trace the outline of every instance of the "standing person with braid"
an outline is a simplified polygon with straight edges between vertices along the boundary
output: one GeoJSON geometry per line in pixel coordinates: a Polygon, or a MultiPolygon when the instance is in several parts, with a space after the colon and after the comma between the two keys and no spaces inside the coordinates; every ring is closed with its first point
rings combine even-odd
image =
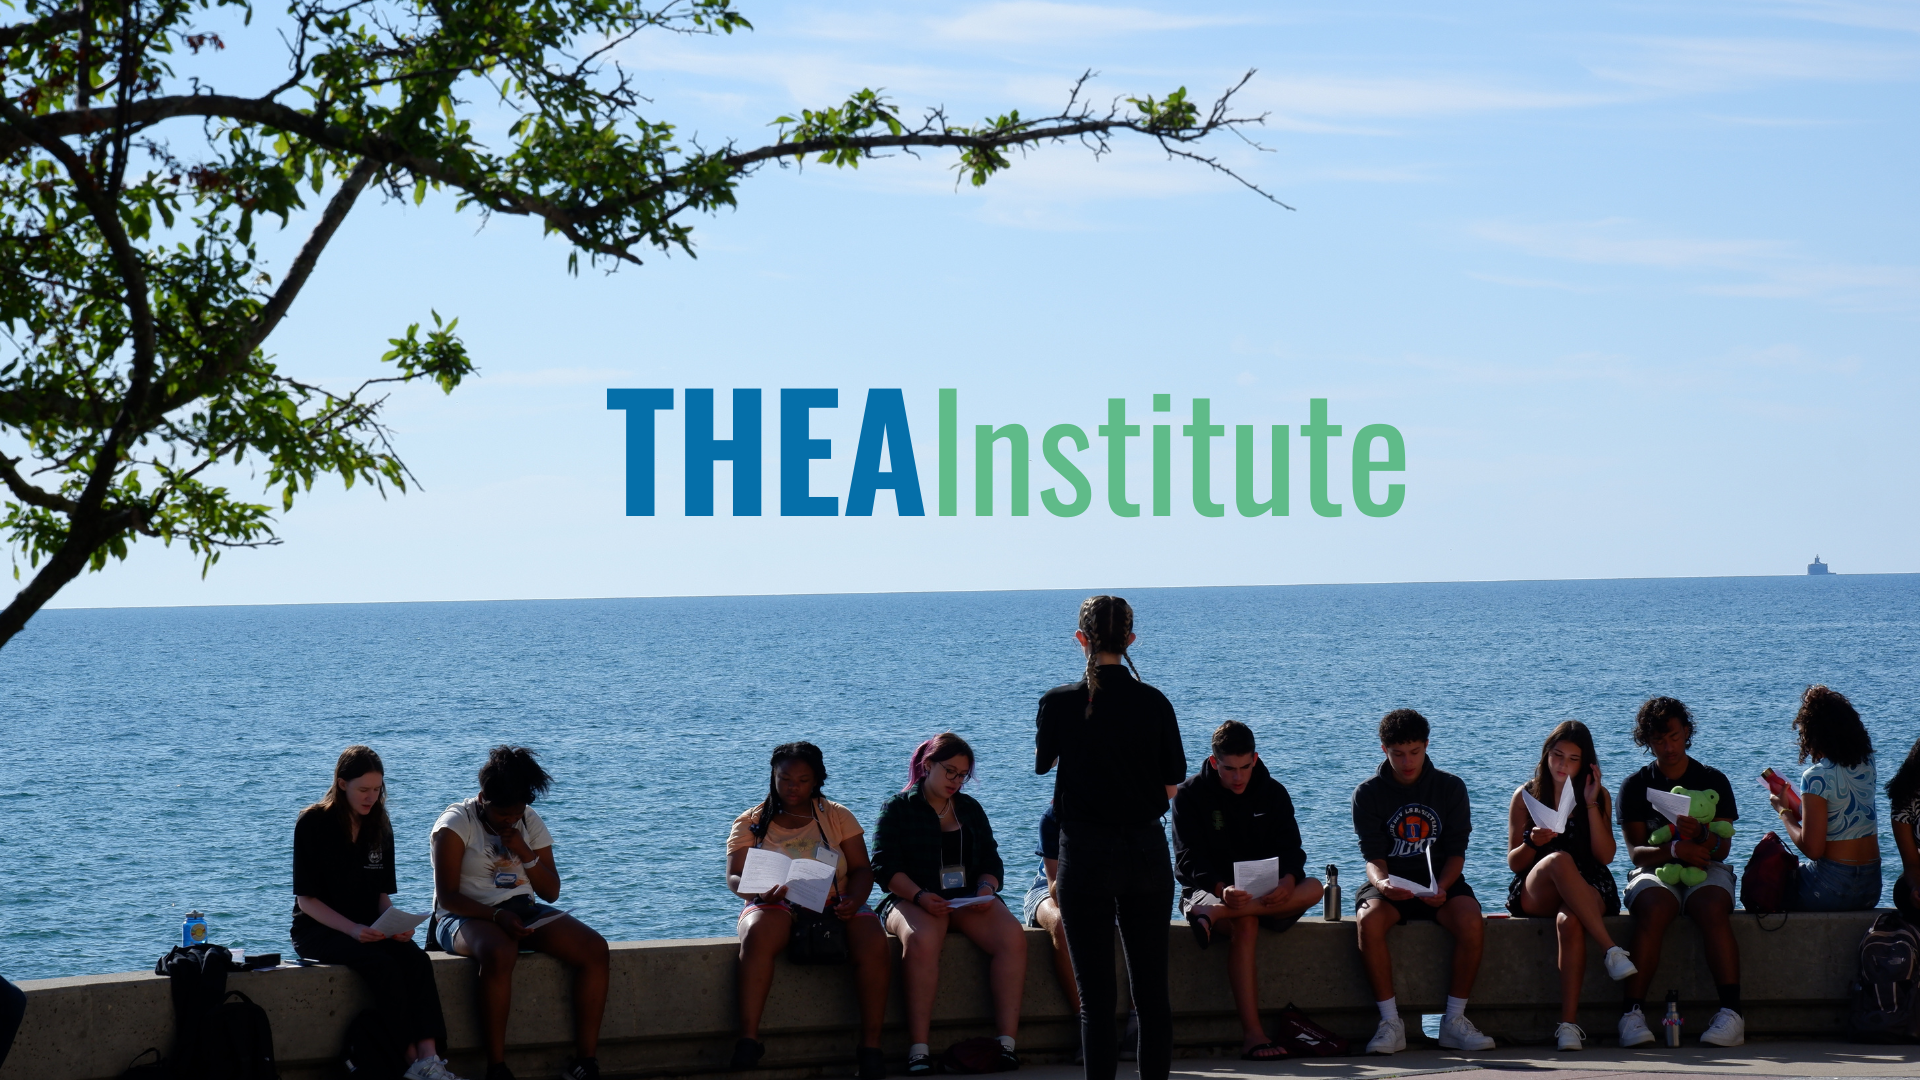
{"type": "Polygon", "coordinates": [[[1086,1080],[1113,1080],[1117,1070],[1117,992],[1113,959],[1114,925],[1118,922],[1133,1003],[1139,1014],[1138,1068],[1141,1080],[1166,1080],[1172,1057],[1167,935],[1175,883],[1166,835],[1160,822],[1187,767],[1174,709],[1163,694],[1139,679],[1127,650],[1134,641],[1132,608],[1120,597],[1099,594],[1082,603],[1075,638],[1087,656],[1084,679],[1049,691],[1039,700],[1035,770],[1042,775],[1058,766],[1053,799],[1060,825],[1057,894],[1081,1001],[1080,1018],[1086,1080]]]}

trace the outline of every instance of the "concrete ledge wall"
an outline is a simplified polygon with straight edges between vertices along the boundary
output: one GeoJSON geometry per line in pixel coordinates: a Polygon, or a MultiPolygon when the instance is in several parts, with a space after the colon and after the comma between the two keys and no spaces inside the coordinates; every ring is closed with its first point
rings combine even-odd
{"type": "MultiPolygon", "coordinates": [[[[734,991],[735,943],[728,939],[616,943],[600,1060],[607,1075],[685,1075],[724,1069],[736,1034],[734,991]]],[[[149,1046],[168,1052],[173,1035],[167,979],[138,973],[27,981],[28,1013],[0,1080],[101,1080],[119,1076],[133,1057],[149,1046]]],[[[1749,1036],[1841,1036],[1858,942],[1874,916],[1869,913],[1735,916],[1749,1036]]],[[[1308,919],[1283,934],[1262,933],[1260,971],[1263,1008],[1295,1003],[1335,1030],[1364,1040],[1378,1020],[1357,954],[1354,923],[1308,919]]],[[[336,1064],[348,1020],[371,1003],[357,977],[342,967],[314,967],[234,974],[229,981],[270,1013],[283,1075],[290,1080],[344,1075],[336,1064]]],[[[795,968],[781,961],[763,1025],[766,1076],[847,1075],[857,1014],[848,968],[795,968]]],[[[1551,922],[1494,918],[1487,922],[1485,958],[1469,1011],[1482,1029],[1505,1040],[1544,1040],[1558,1020],[1558,979],[1551,922]]],[[[1239,1031],[1226,978],[1226,949],[1197,950],[1183,922],[1169,925],[1176,1044],[1185,1055],[1239,1046],[1239,1031]]],[[[543,956],[525,956],[517,968],[509,1061],[523,1078],[556,1074],[571,1051],[570,981],[561,966],[543,956]]],[[[957,1038],[992,1033],[984,955],[956,934],[947,943],[935,1016],[935,1049],[957,1038]]],[[[1077,1042],[1077,1026],[1054,980],[1046,935],[1032,930],[1020,1050],[1030,1060],[1065,1060],[1077,1042]]],[[[1392,930],[1397,992],[1403,1014],[1442,1012],[1452,940],[1433,923],[1392,930]]],[[[1679,989],[1690,1035],[1703,1030],[1716,998],[1691,921],[1683,917],[1671,929],[1650,999],[1679,989]]],[[[464,1076],[482,1073],[473,964],[464,959],[433,954],[450,1033],[449,1055],[464,1076]]],[[[1620,997],[1590,943],[1581,1022],[1595,1037],[1611,1035],[1620,997]]],[[[884,1047],[898,1061],[906,1049],[896,980],[884,1047]]],[[[1630,919],[1609,921],[1617,940],[1630,941],[1630,919]]]]}

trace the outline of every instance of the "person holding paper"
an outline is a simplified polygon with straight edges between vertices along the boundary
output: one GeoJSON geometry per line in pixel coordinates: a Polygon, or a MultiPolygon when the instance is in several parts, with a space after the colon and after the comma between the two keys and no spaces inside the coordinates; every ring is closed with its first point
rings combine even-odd
{"type": "Polygon", "coordinates": [[[1799,736],[1799,762],[1815,759],[1803,774],[1802,805],[1796,808],[1777,795],[1769,798],[1792,842],[1808,857],[1800,861],[1796,893],[1789,897],[1789,911],[1862,911],[1876,908],[1883,888],[1876,808],[1878,782],[1871,738],[1858,713],[1843,695],[1822,684],[1806,689],[1793,724],[1799,736]]]}
{"type": "Polygon", "coordinates": [[[1385,715],[1378,728],[1384,759],[1376,775],[1359,786],[1351,799],[1354,825],[1367,866],[1367,879],[1355,895],[1360,952],[1382,1018],[1366,1052],[1386,1055],[1405,1049],[1405,1028],[1397,1009],[1387,931],[1404,921],[1436,921],[1454,937],[1450,987],[1439,1036],[1441,1047],[1477,1051],[1491,1049],[1495,1044],[1466,1017],[1464,1011],[1482,959],[1484,916],[1473,890],[1461,877],[1472,825],[1468,792],[1461,778],[1437,769],[1428,757],[1429,723],[1417,710],[1399,708],[1385,715]]]}
{"type": "Polygon", "coordinates": [[[973,776],[975,758],[970,746],[957,734],[945,732],[920,744],[910,758],[908,785],[888,801],[879,816],[873,860],[877,879],[887,891],[879,910],[888,930],[901,941],[906,1021],[910,1043],[907,1065],[908,1076],[927,1076],[936,1068],[930,1045],[931,1008],[938,988],[940,958],[949,929],[958,929],[991,957],[989,975],[1003,1071],[1020,1067],[1015,1051],[1026,969],[1026,938],[1018,920],[998,897],[1006,872],[987,816],[978,802],[959,789],[973,776]]]}
{"type": "Polygon", "coordinates": [[[1247,725],[1230,719],[1214,730],[1210,753],[1199,773],[1180,784],[1171,805],[1176,879],[1184,888],[1180,907],[1202,949],[1216,932],[1230,938],[1229,982],[1243,1029],[1243,1059],[1272,1060],[1287,1056],[1285,1049],[1269,1040],[1259,1014],[1256,961],[1259,928],[1285,932],[1323,895],[1320,881],[1305,875],[1305,857],[1293,804],[1286,787],[1273,777],[1257,753],[1254,734],[1247,725]],[[1262,883],[1251,890],[1236,872],[1236,864],[1266,864],[1272,885],[1262,883]]]}
{"type": "Polygon", "coordinates": [[[547,953],[573,969],[574,1061],[562,1074],[563,1080],[598,1080],[597,1047],[610,975],[609,949],[603,937],[572,916],[549,905],[559,897],[561,886],[549,831],[531,804],[550,789],[552,780],[528,747],[495,746],[478,773],[479,795],[448,807],[431,829],[438,942],[444,950],[478,960],[488,1080],[514,1080],[505,1060],[506,1026],[511,1010],[513,972],[522,948],[547,953]]]}
{"type": "Polygon", "coordinates": [[[858,1080],[881,1080],[886,1073],[879,1044],[891,975],[890,949],[879,919],[867,901],[875,882],[862,828],[853,812],[820,794],[828,774],[820,748],[809,742],[792,742],[777,747],[771,752],[767,797],[735,818],[727,840],[727,887],[746,902],[736,924],[740,944],[737,999],[741,1033],[729,1068],[735,1072],[756,1068],[765,1049],[758,1036],[779,953],[788,946],[799,919],[826,917],[844,921],[861,1017],[857,1058],[858,1080]],[[751,854],[777,853],[801,870],[828,868],[819,907],[795,900],[784,883],[762,889],[744,876],[751,854]]]}
{"type": "Polygon", "coordinates": [[[1703,1044],[1730,1047],[1744,1043],[1744,1021],[1740,1013],[1740,961],[1731,921],[1735,896],[1735,875],[1724,861],[1731,846],[1731,835],[1721,836],[1682,811],[1671,817],[1656,806],[1658,798],[1676,786],[1718,794],[1717,820],[1732,823],[1738,816],[1733,789],[1723,773],[1689,757],[1694,724],[1686,705],[1671,697],[1659,696],[1644,701],[1635,718],[1633,741],[1653,754],[1654,760],[1624,780],[1618,796],[1619,819],[1633,865],[1624,900],[1636,928],[1630,951],[1639,971],[1625,980],[1623,1010],[1618,1026],[1621,1047],[1644,1045],[1655,1040],[1643,1014],[1647,990],[1659,968],[1666,929],[1682,912],[1695,920],[1721,1004],[1701,1038],[1703,1044]],[[1705,880],[1692,886],[1662,882],[1653,871],[1673,861],[1705,870],[1705,880]],[[1671,824],[1673,839],[1661,844],[1649,843],[1652,833],[1671,824]]]}
{"type": "Polygon", "coordinates": [[[1580,987],[1586,968],[1586,940],[1589,933],[1603,947],[1605,971],[1618,982],[1637,971],[1630,957],[1609,935],[1604,919],[1620,913],[1618,886],[1608,867],[1616,852],[1609,793],[1604,787],[1591,733],[1585,724],[1571,719],[1557,725],[1546,739],[1533,779],[1516,790],[1510,802],[1508,867],[1514,872],[1508,889],[1507,910],[1515,917],[1555,918],[1558,945],[1557,962],[1561,974],[1562,1018],[1555,1033],[1560,1051],[1581,1050],[1587,1037],[1577,1023],[1580,987]]]}
{"type": "Polygon", "coordinates": [[[1081,1000],[1080,1016],[1086,1080],[1113,1080],[1117,1071],[1117,986],[1114,951],[1116,921],[1133,1002],[1139,1017],[1137,1051],[1139,1080],[1167,1080],[1172,1060],[1172,1012],[1169,979],[1168,915],[1175,887],[1162,818],[1186,772],[1186,758],[1175,711],[1165,695],[1140,679],[1127,650],[1135,642],[1133,610],[1124,598],[1102,594],[1083,600],[1074,637],[1085,658],[1082,679],[1050,689],[1040,698],[1036,715],[1035,766],[1037,775],[1057,770],[1053,795],[1061,829],[1057,894],[1081,1000]]]}
{"type": "Polygon", "coordinates": [[[376,751],[357,744],[346,748],[337,759],[332,783],[323,799],[302,811],[295,824],[293,847],[293,889],[295,897],[291,935],[296,954],[311,961],[346,965],[367,982],[379,1011],[405,1046],[408,1080],[458,1080],[436,1050],[446,1042],[446,1028],[430,958],[411,939],[417,916],[402,931],[376,926],[388,913],[405,914],[392,906],[391,894],[397,891],[394,863],[395,845],[385,803],[384,766],[376,751]]]}

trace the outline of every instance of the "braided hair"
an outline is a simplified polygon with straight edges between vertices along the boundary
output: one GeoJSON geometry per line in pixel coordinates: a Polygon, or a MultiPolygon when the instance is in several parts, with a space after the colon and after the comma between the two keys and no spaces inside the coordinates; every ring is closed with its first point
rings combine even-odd
{"type": "Polygon", "coordinates": [[[769,784],[767,799],[761,804],[756,822],[750,828],[750,832],[757,837],[764,837],[773,817],[787,811],[779,795],[777,780],[774,774],[783,763],[798,762],[807,765],[814,773],[814,797],[819,797],[828,775],[821,750],[811,742],[799,741],[779,745],[772,751],[769,764],[769,784]]]}
{"type": "Polygon", "coordinates": [[[1097,657],[1102,653],[1118,653],[1137,680],[1141,677],[1129,654],[1127,640],[1133,628],[1133,612],[1127,601],[1120,597],[1103,594],[1091,597],[1084,601],[1079,611],[1078,628],[1087,638],[1087,658],[1085,676],[1088,692],[1085,717],[1091,719],[1094,696],[1099,690],[1097,657]]]}

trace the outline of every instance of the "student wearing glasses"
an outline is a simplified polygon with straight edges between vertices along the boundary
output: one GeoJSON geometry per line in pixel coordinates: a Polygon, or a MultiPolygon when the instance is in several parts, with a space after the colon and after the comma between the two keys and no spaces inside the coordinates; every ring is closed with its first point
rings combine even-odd
{"type": "Polygon", "coordinates": [[[949,929],[958,929],[991,957],[990,982],[1001,1052],[1000,1071],[1019,1068],[1015,1045],[1026,971],[1026,938],[1018,920],[998,898],[1005,872],[988,819],[978,802],[959,790],[972,776],[975,758],[969,744],[950,731],[920,744],[911,758],[908,786],[889,800],[877,821],[873,861],[875,877],[888,892],[879,910],[888,930],[901,940],[906,1019],[910,1043],[907,1075],[924,1077],[935,1070],[930,1044],[931,1017],[944,941],[949,929]]]}
{"type": "Polygon", "coordinates": [[[495,746],[479,771],[479,795],[448,807],[431,831],[438,942],[445,951],[478,959],[488,1080],[514,1080],[505,1060],[506,1027],[511,1009],[513,971],[522,948],[547,953],[574,969],[575,1062],[562,1074],[563,1080],[598,1080],[597,1046],[609,981],[609,949],[602,935],[551,905],[562,889],[549,831],[531,805],[553,782],[530,748],[495,746]]]}

